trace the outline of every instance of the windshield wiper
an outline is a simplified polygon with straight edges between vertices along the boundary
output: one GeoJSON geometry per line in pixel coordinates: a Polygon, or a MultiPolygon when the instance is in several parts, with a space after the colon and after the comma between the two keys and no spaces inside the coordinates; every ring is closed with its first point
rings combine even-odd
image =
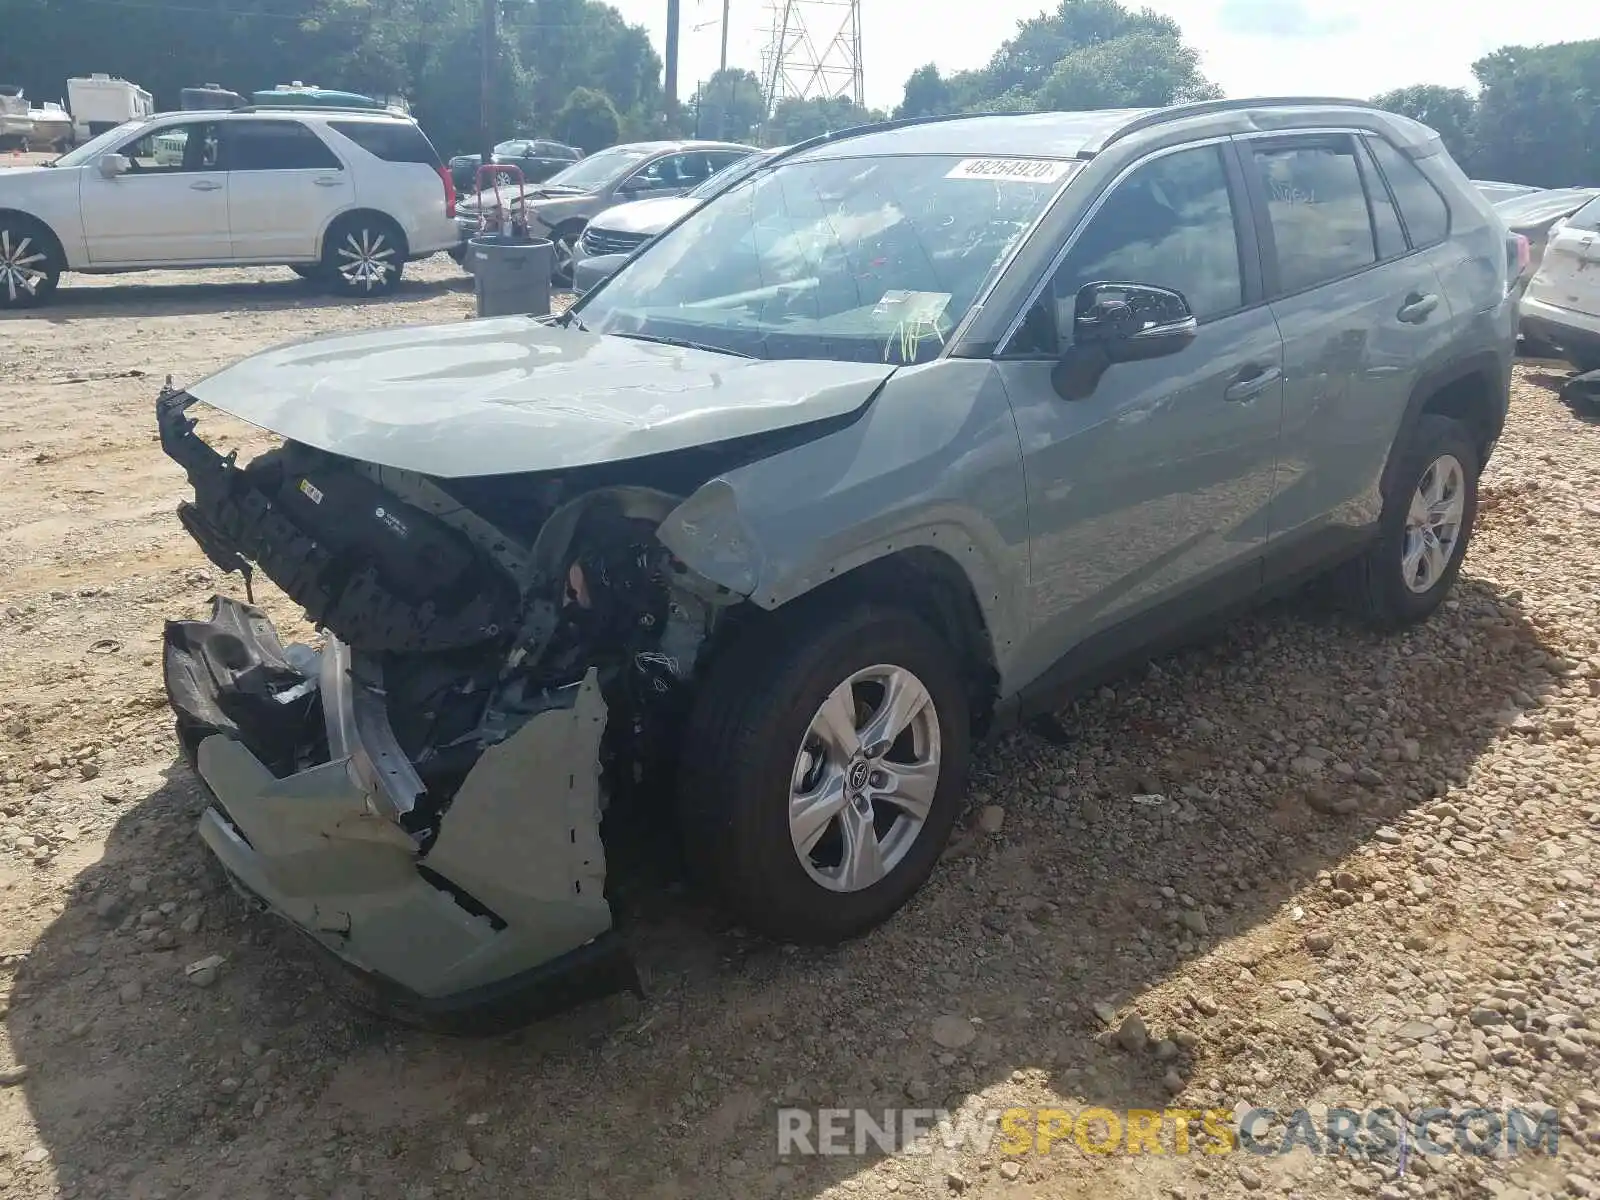
{"type": "Polygon", "coordinates": [[[753,360],[755,355],[723,347],[673,337],[633,332],[627,333],[615,333],[614,336],[687,349],[704,351],[753,360]]]}
{"type": "Polygon", "coordinates": [[[562,315],[562,321],[563,327],[576,329],[580,332],[590,332],[577,315],[570,307],[562,315]]]}

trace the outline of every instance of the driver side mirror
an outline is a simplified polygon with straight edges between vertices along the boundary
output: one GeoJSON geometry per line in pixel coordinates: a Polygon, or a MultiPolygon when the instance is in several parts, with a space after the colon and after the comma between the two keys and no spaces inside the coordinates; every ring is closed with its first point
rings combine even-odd
{"type": "Polygon", "coordinates": [[[1063,399],[1080,400],[1093,393],[1102,375],[1112,364],[1153,359],[1176,354],[1194,341],[1199,326],[1184,296],[1173,290],[1144,284],[1097,282],[1084,285],[1074,297],[1072,313],[1072,341],[1052,370],[1052,384],[1063,399]]]}
{"type": "Polygon", "coordinates": [[[98,161],[99,170],[102,177],[109,179],[115,178],[129,171],[131,166],[130,160],[126,156],[116,153],[109,153],[102,156],[98,161]]]}

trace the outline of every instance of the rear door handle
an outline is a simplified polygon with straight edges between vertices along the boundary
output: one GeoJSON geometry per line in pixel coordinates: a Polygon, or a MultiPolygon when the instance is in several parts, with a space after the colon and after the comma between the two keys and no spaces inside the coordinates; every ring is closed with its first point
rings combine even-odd
{"type": "Polygon", "coordinates": [[[223,185],[214,181],[206,180],[201,180],[190,184],[192,190],[207,192],[212,191],[220,190],[223,185]]]}
{"type": "Polygon", "coordinates": [[[1398,318],[1401,322],[1419,324],[1426,320],[1437,308],[1440,298],[1434,294],[1423,294],[1414,292],[1407,296],[1397,314],[1398,318]]]}
{"type": "Polygon", "coordinates": [[[320,177],[314,180],[315,185],[321,187],[339,187],[342,181],[338,178],[320,177]]]}
{"type": "Polygon", "coordinates": [[[1224,390],[1224,400],[1231,402],[1247,402],[1265,390],[1282,376],[1281,368],[1276,366],[1266,367],[1250,367],[1241,372],[1241,376],[1224,390]]]}

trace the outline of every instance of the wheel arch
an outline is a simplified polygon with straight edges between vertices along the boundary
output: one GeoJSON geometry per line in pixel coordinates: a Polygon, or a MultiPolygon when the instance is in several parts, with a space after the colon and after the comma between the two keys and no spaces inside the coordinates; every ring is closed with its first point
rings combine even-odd
{"type": "Polygon", "coordinates": [[[49,237],[59,268],[63,270],[69,269],[65,243],[59,234],[48,221],[27,210],[0,205],[0,219],[19,219],[39,227],[49,237]]]}
{"type": "Polygon", "coordinates": [[[1485,351],[1453,361],[1424,375],[1414,386],[1382,476],[1383,494],[1387,495],[1397,468],[1421,418],[1428,413],[1459,420],[1469,428],[1479,455],[1479,467],[1483,466],[1489,452],[1502,433],[1507,413],[1510,381],[1508,358],[1494,351],[1485,351]]]}

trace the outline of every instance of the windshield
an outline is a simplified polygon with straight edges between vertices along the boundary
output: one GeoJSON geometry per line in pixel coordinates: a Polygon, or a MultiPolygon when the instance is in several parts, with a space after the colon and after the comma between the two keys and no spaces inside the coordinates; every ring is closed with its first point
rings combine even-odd
{"type": "Polygon", "coordinates": [[[71,167],[82,165],[102,152],[119,144],[147,123],[143,120],[135,119],[124,123],[100,134],[55,160],[53,165],[60,167],[71,167]]]}
{"type": "Polygon", "coordinates": [[[1600,198],[1596,198],[1577,211],[1568,221],[1567,228],[1589,231],[1600,231],[1600,198]]]}
{"type": "Polygon", "coordinates": [[[748,155],[717,171],[685,194],[689,199],[704,200],[713,197],[756,169],[779,151],[766,151],[748,155]]]}
{"type": "Polygon", "coordinates": [[[567,186],[583,190],[597,190],[619,178],[637,163],[649,156],[650,151],[636,147],[623,146],[600,151],[558,172],[547,180],[545,186],[567,186]]]}
{"type": "Polygon", "coordinates": [[[1014,245],[1029,231],[1079,164],[1061,159],[978,159],[923,155],[788,162],[741,182],[689,215],[574,309],[584,327],[594,332],[677,339],[763,359],[808,358],[906,363],[932,360],[1014,245]]]}

